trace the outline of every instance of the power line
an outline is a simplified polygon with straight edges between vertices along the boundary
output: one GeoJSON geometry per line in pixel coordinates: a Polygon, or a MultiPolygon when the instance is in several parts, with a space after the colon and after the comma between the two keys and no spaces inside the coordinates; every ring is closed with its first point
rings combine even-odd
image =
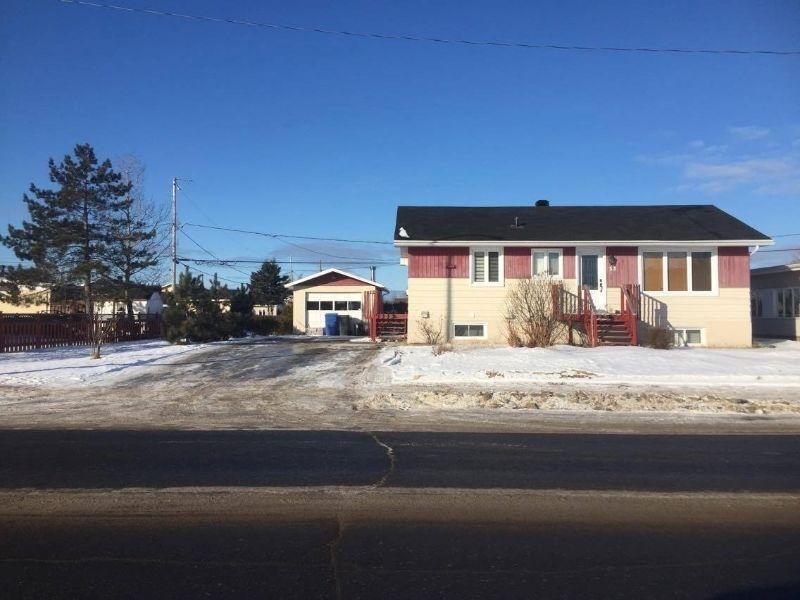
{"type": "Polygon", "coordinates": [[[216,226],[191,223],[185,223],[184,226],[188,226],[247,234],[279,239],[283,238],[311,240],[318,241],[326,241],[346,243],[359,243],[370,244],[393,245],[395,242],[371,240],[362,240],[335,238],[307,236],[280,234],[216,226]]]}
{"type": "MultiPolygon", "coordinates": [[[[333,261],[329,260],[309,261],[287,260],[276,260],[270,259],[268,261],[278,264],[313,265],[325,264],[340,265],[344,264],[351,265],[359,265],[367,267],[371,265],[388,266],[398,264],[394,261],[372,261],[368,260],[348,261],[333,261]]],[[[178,261],[189,261],[200,264],[212,264],[224,266],[230,266],[230,264],[260,264],[265,261],[261,259],[204,259],[189,257],[180,257],[178,261]]]]}
{"type": "Polygon", "coordinates": [[[781,248],[765,249],[759,250],[759,253],[770,252],[779,252],[796,251],[800,251],[800,247],[796,247],[792,248],[781,248]]]}
{"type": "Polygon", "coordinates": [[[277,23],[253,21],[226,17],[214,17],[143,8],[139,8],[79,0],[60,0],[62,3],[134,13],[188,20],[209,22],[303,33],[311,33],[365,39],[475,46],[484,46],[536,50],[558,50],[562,51],[667,54],[753,55],[776,55],[785,56],[800,55],[800,50],[764,50],[673,48],[603,46],[593,46],[478,40],[421,36],[417,35],[391,34],[328,29],[310,26],[299,26],[277,23]]]}
{"type": "Polygon", "coordinates": [[[229,265],[226,265],[218,256],[201,245],[195,240],[190,236],[181,228],[180,230],[182,234],[199,248],[211,256],[218,261],[221,266],[227,266],[233,270],[242,274],[249,277],[250,274],[229,265]]]}
{"type": "Polygon", "coordinates": [[[774,238],[793,237],[800,236],[800,233],[791,233],[787,234],[783,234],[770,236],[770,237],[774,238]]]}
{"type": "MultiPolygon", "coordinates": [[[[198,272],[211,278],[213,275],[194,266],[185,265],[190,269],[198,272]]],[[[222,277],[217,274],[217,278],[230,283],[239,284],[245,283],[247,282],[233,280],[228,278],[222,277]]],[[[181,262],[180,258],[178,262],[181,262]]]]}

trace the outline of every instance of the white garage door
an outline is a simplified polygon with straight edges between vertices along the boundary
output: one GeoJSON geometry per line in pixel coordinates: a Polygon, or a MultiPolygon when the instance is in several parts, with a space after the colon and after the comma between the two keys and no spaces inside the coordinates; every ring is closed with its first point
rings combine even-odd
{"type": "Polygon", "coordinates": [[[306,300],[306,319],[307,327],[311,329],[324,328],[324,314],[333,312],[343,315],[348,315],[352,318],[358,319],[362,319],[362,301],[363,297],[361,293],[308,293],[306,300]]]}

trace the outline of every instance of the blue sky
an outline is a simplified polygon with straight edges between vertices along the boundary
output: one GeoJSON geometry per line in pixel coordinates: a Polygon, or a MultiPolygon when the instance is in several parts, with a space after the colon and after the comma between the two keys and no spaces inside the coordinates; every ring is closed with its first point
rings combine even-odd
{"type": "MultiPolygon", "coordinates": [[[[187,21],[62,4],[56,0],[6,0],[0,30],[0,226],[26,217],[21,197],[30,182],[46,183],[46,160],[64,155],[77,142],[91,142],[101,157],[134,154],[147,166],[146,191],[156,201],[168,201],[171,176],[189,177],[181,207],[181,221],[289,234],[391,240],[395,207],[399,204],[521,205],[544,197],[557,204],[713,203],[771,235],[800,231],[800,57],[585,53],[365,40],[187,21]]],[[[589,45],[712,48],[800,49],[800,5],[795,1],[550,2],[310,2],[117,0],[117,4],[337,29],[464,38],[589,45]]],[[[396,254],[390,246],[359,246],[295,241],[316,253],[270,239],[186,228],[191,237],[222,257],[317,259],[318,252],[385,259],[396,254]]],[[[378,279],[396,289],[405,288],[405,269],[395,266],[378,268],[378,279]]],[[[200,257],[204,253],[183,238],[181,254],[200,257]]],[[[243,280],[242,274],[223,268],[218,272],[232,280],[243,280]]],[[[783,238],[782,245],[800,246],[800,237],[783,238]]],[[[0,263],[9,262],[10,250],[0,247],[0,263]]],[[[773,253],[758,258],[774,260],[785,255],[773,253]]]]}

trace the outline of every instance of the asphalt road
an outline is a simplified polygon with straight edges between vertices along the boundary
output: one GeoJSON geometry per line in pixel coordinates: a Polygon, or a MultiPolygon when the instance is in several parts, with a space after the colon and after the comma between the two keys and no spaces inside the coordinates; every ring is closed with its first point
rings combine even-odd
{"type": "Polygon", "coordinates": [[[437,487],[600,490],[800,492],[800,435],[637,435],[454,433],[297,431],[49,431],[0,430],[0,488],[106,488],[200,486],[346,486],[375,485],[422,488],[437,487]]]}
{"type": "Polygon", "coordinates": [[[800,438],[793,436],[703,436],[249,431],[5,431],[0,431],[0,585],[3,598],[597,598],[797,598],[800,594],[800,438]]]}

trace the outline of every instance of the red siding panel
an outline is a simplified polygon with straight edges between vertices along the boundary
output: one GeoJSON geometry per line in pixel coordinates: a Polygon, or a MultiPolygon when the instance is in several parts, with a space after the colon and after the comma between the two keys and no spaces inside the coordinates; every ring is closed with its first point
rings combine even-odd
{"type": "Polygon", "coordinates": [[[750,286],[750,260],[749,249],[746,247],[719,247],[718,253],[719,286],[722,288],[741,288],[750,286]]]}
{"type": "Polygon", "coordinates": [[[619,287],[626,284],[634,284],[638,283],[638,248],[634,247],[607,247],[606,251],[607,257],[607,287],[619,287]],[[616,265],[612,269],[611,262],[611,256],[616,257],[616,265]]]}
{"type": "Polygon", "coordinates": [[[563,253],[563,268],[564,272],[563,277],[565,279],[576,279],[576,273],[575,267],[576,247],[565,247],[562,249],[563,253]]]}
{"type": "Polygon", "coordinates": [[[463,247],[426,247],[422,248],[408,248],[408,277],[425,278],[445,278],[449,276],[453,278],[469,278],[469,248],[463,247]]]}
{"type": "Polygon", "coordinates": [[[531,276],[531,248],[521,247],[506,247],[504,250],[504,269],[506,278],[526,278],[531,276]]]}
{"type": "Polygon", "coordinates": [[[340,275],[337,273],[330,273],[311,280],[302,285],[306,287],[323,285],[336,286],[360,286],[365,285],[363,281],[361,281],[340,275]]]}

